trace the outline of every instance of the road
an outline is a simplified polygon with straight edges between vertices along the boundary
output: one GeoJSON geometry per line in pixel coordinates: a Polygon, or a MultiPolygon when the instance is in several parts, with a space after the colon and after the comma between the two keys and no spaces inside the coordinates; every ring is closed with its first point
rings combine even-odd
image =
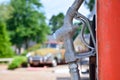
{"type": "MultiPolygon", "coordinates": [[[[5,65],[0,65],[0,80],[70,80],[70,76],[68,66],[66,65],[61,65],[53,68],[51,67],[40,67],[34,68],[30,67],[26,68],[19,68],[15,70],[7,70],[7,66],[5,65]]],[[[89,78],[88,74],[81,74],[82,78],[82,80],[89,80],[88,76],[89,78]]]]}

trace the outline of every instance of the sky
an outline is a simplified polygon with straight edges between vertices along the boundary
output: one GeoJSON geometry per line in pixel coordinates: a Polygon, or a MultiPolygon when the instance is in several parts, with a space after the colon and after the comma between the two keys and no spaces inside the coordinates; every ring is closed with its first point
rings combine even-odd
{"type": "MultiPolygon", "coordinates": [[[[66,14],[67,10],[72,4],[74,1],[75,0],[40,0],[43,5],[43,9],[45,13],[45,15],[47,19],[48,22],[50,18],[54,15],[56,15],[60,13],[61,12],[65,14],[66,14]]],[[[86,5],[82,5],[79,10],[79,12],[83,14],[87,17],[90,12],[89,11],[85,6],[86,5]]],[[[0,3],[5,2],[3,3],[8,2],[9,2],[9,0],[0,0],[0,3]]]]}
{"type": "MultiPolygon", "coordinates": [[[[41,0],[41,1],[43,4],[45,10],[45,14],[47,17],[47,19],[50,19],[52,15],[56,15],[60,13],[61,12],[65,14],[66,14],[67,10],[72,4],[75,0],[41,0]]],[[[89,10],[84,6],[86,5],[82,5],[80,9],[79,8],[79,12],[85,15],[86,16],[88,16],[89,12],[89,10]]]]}

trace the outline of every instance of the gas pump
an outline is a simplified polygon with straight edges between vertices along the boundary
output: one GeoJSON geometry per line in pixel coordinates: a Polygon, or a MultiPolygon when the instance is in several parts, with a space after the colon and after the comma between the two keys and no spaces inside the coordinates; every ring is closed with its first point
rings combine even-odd
{"type": "Polygon", "coordinates": [[[96,0],[97,13],[96,14],[96,22],[97,24],[95,24],[95,21],[94,19],[94,24],[91,26],[90,22],[85,16],[78,12],[79,7],[80,7],[83,2],[83,0],[75,0],[71,7],[69,8],[65,17],[63,26],[54,33],[54,35],[53,35],[56,40],[63,40],[65,45],[66,50],[65,57],[66,62],[70,65],[69,66],[71,76],[71,80],[80,80],[80,77],[78,67],[77,60],[84,57],[90,57],[90,70],[94,72],[90,72],[90,80],[120,80],[120,73],[119,75],[120,69],[120,63],[119,59],[120,53],[119,55],[120,49],[120,39],[119,35],[120,27],[119,28],[120,22],[120,16],[119,18],[120,12],[120,0],[96,0]],[[90,50],[90,51],[85,53],[77,54],[76,53],[73,46],[73,42],[72,38],[74,33],[79,26],[77,26],[72,23],[73,22],[73,18],[74,19],[81,21],[82,25],[81,36],[82,41],[90,50]],[[85,42],[83,35],[84,34],[83,32],[86,26],[88,28],[90,32],[91,39],[91,43],[90,45],[85,42]],[[98,25],[97,26],[95,31],[95,25],[98,25]],[[96,32],[96,37],[95,39],[95,34],[96,32]],[[97,69],[96,69],[96,65],[97,65],[97,69]],[[97,58],[94,57],[97,56],[97,58]],[[96,70],[95,72],[95,68],[96,70]]]}
{"type": "Polygon", "coordinates": [[[79,71],[78,68],[77,60],[78,60],[85,57],[94,56],[96,51],[96,44],[94,34],[92,30],[92,27],[90,23],[89,18],[88,20],[85,16],[78,12],[79,7],[80,7],[84,0],[75,0],[71,7],[68,10],[64,19],[64,23],[62,27],[57,30],[53,35],[54,39],[58,40],[59,41],[64,41],[65,49],[66,49],[65,56],[65,61],[68,63],[71,76],[71,80],[81,80],[80,77],[79,71]],[[79,54],[76,54],[76,53],[73,46],[73,38],[72,40],[73,35],[78,27],[79,27],[78,25],[74,25],[73,23],[73,19],[79,20],[82,24],[81,34],[80,32],[82,42],[91,50],[88,52],[83,53],[79,54]],[[91,46],[85,41],[84,36],[84,31],[87,26],[90,32],[91,40],[94,46],[91,46]]]}

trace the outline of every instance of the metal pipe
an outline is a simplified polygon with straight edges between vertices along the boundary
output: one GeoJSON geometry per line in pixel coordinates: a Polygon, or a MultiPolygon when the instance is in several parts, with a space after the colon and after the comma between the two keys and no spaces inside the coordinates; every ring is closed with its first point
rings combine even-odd
{"type": "Polygon", "coordinates": [[[83,53],[79,54],[76,54],[76,58],[79,59],[77,58],[82,58],[92,56],[94,56],[96,51],[94,50],[97,48],[93,48],[96,47],[96,44],[94,36],[92,31],[91,26],[88,19],[84,16],[81,14],[77,12],[76,13],[75,19],[76,19],[82,22],[83,26],[81,30],[80,37],[82,41],[85,45],[85,46],[89,48],[91,50],[88,52],[83,53]],[[92,38],[93,43],[94,43],[94,47],[88,46],[90,45],[85,41],[84,37],[84,33],[85,27],[89,27],[88,28],[90,32],[90,34],[92,38]]]}
{"type": "MultiPolygon", "coordinates": [[[[90,47],[85,41],[83,37],[83,34],[85,26],[87,26],[90,32],[90,36],[91,35],[94,46],[96,49],[96,44],[95,40],[91,27],[90,22],[85,16],[80,13],[76,12],[76,16],[75,19],[79,20],[83,23],[83,27],[81,31],[81,35],[82,37],[81,38],[85,44],[86,46],[90,47]]],[[[91,46],[91,48],[92,48],[92,47],[91,46]]]]}
{"type": "Polygon", "coordinates": [[[78,68],[78,64],[75,62],[71,62],[70,64],[69,62],[69,67],[71,76],[71,80],[81,80],[80,77],[78,68]]]}
{"type": "MultiPolygon", "coordinates": [[[[81,5],[83,1],[84,0],[75,0],[71,7],[69,8],[64,19],[64,23],[62,27],[57,30],[53,35],[54,38],[59,41],[62,40],[63,40],[64,36],[66,36],[66,34],[73,31],[74,30],[74,26],[72,22],[75,15],[76,15],[76,11],[78,11],[78,10],[81,5]]],[[[68,35],[70,35],[69,33],[68,35]]]]}
{"type": "Polygon", "coordinates": [[[75,28],[72,22],[75,15],[76,15],[76,11],[78,11],[78,10],[81,5],[83,1],[84,0],[75,0],[71,7],[69,8],[64,19],[64,23],[62,27],[56,31],[53,35],[55,39],[61,41],[59,40],[63,40],[65,45],[66,50],[65,57],[66,62],[70,64],[69,65],[71,75],[71,79],[74,80],[80,80],[79,70],[78,69],[78,64],[77,66],[76,61],[75,52],[73,46],[72,34],[74,33],[74,28],[75,28]]]}

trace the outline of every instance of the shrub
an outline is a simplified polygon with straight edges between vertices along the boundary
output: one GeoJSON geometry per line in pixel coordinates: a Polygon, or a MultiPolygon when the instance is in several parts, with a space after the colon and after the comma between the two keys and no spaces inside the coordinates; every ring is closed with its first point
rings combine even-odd
{"type": "Polygon", "coordinates": [[[20,55],[23,56],[27,56],[25,55],[29,52],[26,50],[20,55]]]}
{"type": "Polygon", "coordinates": [[[27,58],[23,56],[17,56],[15,57],[14,57],[12,62],[10,62],[12,63],[8,65],[8,69],[11,70],[13,70],[20,67],[24,64],[26,63],[27,65],[27,58]]]}
{"type": "Polygon", "coordinates": [[[11,47],[10,39],[8,33],[6,29],[6,26],[4,22],[0,21],[0,58],[7,57],[13,57],[14,54],[11,47]]]}

